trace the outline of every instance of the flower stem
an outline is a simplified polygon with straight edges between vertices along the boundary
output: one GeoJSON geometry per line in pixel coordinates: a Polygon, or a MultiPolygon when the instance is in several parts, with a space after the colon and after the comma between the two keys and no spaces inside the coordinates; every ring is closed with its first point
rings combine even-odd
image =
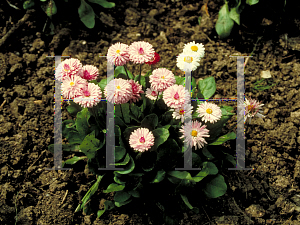
{"type": "Polygon", "coordinates": [[[141,73],[141,69],[142,65],[140,63],[140,73],[139,82],[140,84],[141,76],[142,76],[141,73]]]}
{"type": "Polygon", "coordinates": [[[129,77],[126,66],[125,65],[123,66],[125,71],[128,78],[129,80],[129,77]]]}

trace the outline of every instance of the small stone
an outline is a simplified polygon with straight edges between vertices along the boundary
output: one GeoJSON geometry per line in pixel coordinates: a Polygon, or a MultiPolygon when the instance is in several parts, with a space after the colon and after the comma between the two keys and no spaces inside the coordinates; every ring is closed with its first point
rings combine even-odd
{"type": "Polygon", "coordinates": [[[265,211],[262,207],[262,206],[254,204],[252,204],[252,205],[245,209],[246,213],[252,217],[259,218],[264,216],[265,215],[265,211]]]}

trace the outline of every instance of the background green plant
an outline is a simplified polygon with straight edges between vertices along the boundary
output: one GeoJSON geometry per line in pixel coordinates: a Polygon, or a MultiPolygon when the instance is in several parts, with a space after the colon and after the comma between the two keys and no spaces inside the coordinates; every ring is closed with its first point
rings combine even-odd
{"type": "MultiPolygon", "coordinates": [[[[89,2],[95,4],[97,4],[105,8],[110,8],[115,7],[115,3],[106,1],[107,0],[64,0],[65,4],[65,9],[57,9],[57,7],[54,0],[27,0],[23,2],[23,7],[25,10],[38,6],[40,6],[50,19],[51,19],[51,17],[57,13],[57,10],[65,10],[69,8],[68,5],[70,4],[74,4],[79,1],[80,1],[80,5],[78,9],[78,14],[80,19],[86,27],[92,29],[95,25],[95,17],[97,17],[91,5],[86,2],[89,2]]],[[[54,26],[52,22],[51,21],[50,27],[53,32],[54,26]]]]}
{"type": "MultiPolygon", "coordinates": [[[[184,147],[179,130],[182,121],[172,119],[172,113],[161,99],[153,101],[142,95],[142,99],[138,103],[116,105],[115,114],[115,137],[116,141],[114,166],[125,170],[115,171],[99,171],[98,168],[106,168],[106,147],[105,143],[106,133],[106,103],[102,101],[92,108],[82,108],[73,102],[67,107],[68,112],[76,116],[76,120],[64,120],[62,126],[62,134],[69,142],[62,145],[63,151],[77,153],[72,158],[63,162],[63,166],[67,164],[73,165],[82,160],[87,160],[88,170],[96,175],[97,179],[90,189],[82,199],[82,203],[78,205],[75,212],[82,210],[87,214],[94,213],[90,204],[92,195],[98,190],[100,183],[104,176],[111,182],[103,193],[115,192],[114,201],[106,201],[104,209],[97,211],[98,218],[106,211],[132,203],[132,206],[143,203],[157,211],[168,224],[174,224],[179,210],[192,210],[199,213],[197,205],[201,198],[216,198],[226,193],[227,186],[223,176],[219,172],[225,166],[230,167],[236,164],[234,157],[221,149],[220,145],[229,140],[233,140],[237,137],[233,132],[220,136],[222,128],[231,117],[233,108],[229,106],[221,106],[222,116],[220,120],[213,124],[206,124],[211,136],[205,140],[209,143],[205,147],[192,153],[192,158],[188,159],[192,164],[194,168],[202,168],[198,171],[178,171],[174,168],[182,168],[184,161],[184,147]],[[129,137],[132,131],[141,127],[148,128],[153,134],[155,138],[155,144],[147,151],[142,153],[133,151],[129,144],[129,137]]],[[[193,90],[198,89],[197,98],[210,99],[216,91],[216,84],[213,76],[200,81],[196,87],[196,80],[192,78],[193,90]]],[[[149,78],[151,71],[141,78],[141,83],[144,91],[150,87],[149,78]]],[[[114,77],[128,79],[123,67],[116,67],[114,77]]],[[[197,105],[204,103],[200,101],[193,101],[194,110],[192,115],[194,120],[200,120],[196,111],[197,105]]],[[[108,81],[103,78],[98,84],[103,92],[108,81]]],[[[176,84],[184,84],[184,78],[176,76],[176,84]]],[[[53,143],[48,148],[51,152],[55,151],[53,143]]],[[[128,76],[138,80],[139,76],[133,77],[132,73],[128,72],[128,76]]]]}
{"type": "Polygon", "coordinates": [[[246,4],[250,5],[250,6],[258,3],[260,1],[258,0],[231,0],[227,1],[225,0],[225,3],[220,10],[219,13],[218,19],[215,26],[216,31],[221,39],[229,36],[234,25],[234,22],[240,25],[240,15],[246,4]],[[234,5],[234,7],[230,8],[230,11],[229,8],[229,3],[235,4],[234,5]]]}

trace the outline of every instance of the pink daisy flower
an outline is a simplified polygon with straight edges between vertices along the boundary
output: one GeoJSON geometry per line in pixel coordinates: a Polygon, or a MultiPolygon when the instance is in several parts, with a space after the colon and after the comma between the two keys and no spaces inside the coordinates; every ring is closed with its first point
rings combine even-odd
{"type": "Polygon", "coordinates": [[[142,64],[149,61],[153,58],[155,54],[154,54],[155,52],[151,44],[147,42],[141,41],[137,41],[139,42],[134,42],[130,45],[128,49],[129,55],[130,60],[137,64],[142,64]]]}
{"type": "Polygon", "coordinates": [[[88,86],[81,90],[80,94],[78,94],[74,100],[74,102],[79,104],[80,105],[85,108],[88,107],[92,107],[102,100],[101,99],[102,95],[101,88],[97,85],[93,83],[88,83],[88,86]]]}
{"type": "Polygon", "coordinates": [[[145,63],[149,65],[153,65],[157,64],[160,60],[160,58],[159,54],[155,52],[154,54],[156,54],[154,56],[150,61],[146,62],[145,63]]]}
{"type": "Polygon", "coordinates": [[[206,125],[201,126],[201,122],[195,121],[190,121],[190,122],[186,124],[181,126],[180,132],[184,134],[180,137],[180,139],[184,138],[184,142],[186,142],[189,146],[194,147],[197,151],[197,148],[201,149],[204,145],[204,143],[207,144],[207,143],[204,138],[205,137],[210,137],[208,128],[207,130],[206,127],[206,125]]]}
{"type": "Polygon", "coordinates": [[[80,76],[81,77],[86,80],[95,80],[99,74],[98,75],[98,70],[95,66],[91,65],[84,65],[82,69],[79,74],[80,76]]]}
{"type": "Polygon", "coordinates": [[[132,88],[133,95],[130,101],[131,104],[133,100],[133,102],[135,102],[140,100],[141,98],[140,94],[144,93],[144,91],[142,89],[142,85],[141,85],[137,82],[136,82],[133,80],[129,80],[127,81],[131,84],[132,88]]]}
{"type": "Polygon", "coordinates": [[[167,106],[175,109],[183,106],[183,105],[185,101],[185,90],[183,86],[175,84],[175,85],[172,86],[167,88],[163,93],[163,99],[165,103],[167,106]]]}
{"type": "Polygon", "coordinates": [[[238,104],[242,104],[244,106],[244,110],[239,113],[245,116],[244,123],[246,123],[247,119],[248,117],[249,119],[249,125],[251,122],[252,118],[256,116],[257,117],[262,118],[266,117],[262,114],[263,112],[261,107],[265,104],[260,104],[260,102],[250,98],[249,97],[249,101],[246,97],[244,102],[238,104]]]}
{"type": "Polygon", "coordinates": [[[147,88],[146,91],[146,97],[152,100],[156,100],[157,99],[157,95],[160,95],[160,92],[159,92],[152,87],[150,85],[150,88],[147,88]]]}
{"type": "Polygon", "coordinates": [[[111,80],[105,88],[104,92],[105,94],[105,96],[109,102],[113,102],[116,104],[120,104],[127,103],[132,97],[133,93],[131,84],[126,80],[119,78],[117,79],[115,79],[111,80]]]}
{"type": "Polygon", "coordinates": [[[176,109],[172,109],[169,111],[173,111],[172,116],[175,119],[181,119],[181,122],[184,123],[185,117],[187,117],[191,118],[191,115],[193,110],[193,106],[189,105],[185,108],[188,110],[185,110],[184,105],[183,106],[176,109]]]}
{"type": "Polygon", "coordinates": [[[125,65],[129,60],[128,45],[119,42],[111,46],[108,50],[107,58],[108,60],[112,65],[121,66],[125,65]]]}
{"type": "Polygon", "coordinates": [[[79,60],[74,58],[69,58],[71,59],[67,59],[62,62],[62,73],[63,77],[69,76],[76,75],[81,71],[82,67],[82,65],[79,60]]]}
{"type": "Polygon", "coordinates": [[[213,123],[219,120],[222,116],[222,112],[219,106],[213,103],[208,103],[206,100],[205,102],[199,105],[198,106],[197,112],[199,113],[199,117],[202,117],[202,121],[203,121],[206,123],[208,121],[211,123],[213,123]]]}
{"type": "Polygon", "coordinates": [[[72,99],[76,97],[77,95],[81,93],[82,89],[83,89],[87,86],[88,82],[79,76],[75,75],[70,77],[67,76],[63,81],[62,85],[62,89],[63,97],[66,99],[72,99]]]}
{"type": "Polygon", "coordinates": [[[132,132],[129,138],[129,143],[130,145],[135,151],[144,152],[150,149],[154,144],[154,136],[152,132],[149,129],[145,128],[139,128],[132,132]]]}
{"type": "Polygon", "coordinates": [[[155,90],[162,91],[166,90],[167,88],[175,84],[176,82],[174,74],[169,70],[165,68],[157,68],[159,69],[155,69],[149,77],[149,81],[151,84],[151,85],[155,90]]]}

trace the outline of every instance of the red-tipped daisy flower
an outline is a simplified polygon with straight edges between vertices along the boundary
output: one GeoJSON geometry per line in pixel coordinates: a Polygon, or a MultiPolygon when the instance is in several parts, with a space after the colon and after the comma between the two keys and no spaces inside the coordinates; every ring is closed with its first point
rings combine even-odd
{"type": "Polygon", "coordinates": [[[156,53],[155,51],[154,56],[150,61],[144,63],[150,65],[154,65],[158,63],[160,61],[160,57],[158,53],[156,53]]]}
{"type": "Polygon", "coordinates": [[[166,89],[163,93],[163,99],[165,103],[168,107],[173,108],[175,109],[183,106],[186,98],[185,95],[185,90],[183,86],[175,84],[175,85],[172,86],[166,89]]]}
{"type": "Polygon", "coordinates": [[[149,129],[145,128],[139,128],[132,132],[129,138],[129,143],[130,145],[135,151],[144,152],[150,149],[154,144],[154,136],[152,132],[149,129]]]}
{"type": "Polygon", "coordinates": [[[194,147],[197,151],[197,148],[201,149],[204,145],[204,143],[207,144],[207,143],[204,138],[205,137],[210,137],[208,128],[207,130],[206,127],[206,125],[201,126],[201,122],[195,121],[191,121],[181,126],[180,132],[184,134],[180,137],[180,139],[184,138],[184,142],[186,142],[189,146],[194,147]]]}
{"type": "Polygon", "coordinates": [[[108,50],[107,58],[109,62],[113,65],[118,66],[122,66],[126,64],[129,60],[128,45],[119,42],[111,46],[108,50]]]}
{"type": "Polygon", "coordinates": [[[151,60],[154,56],[155,51],[150,43],[142,41],[137,41],[139,42],[134,42],[130,45],[128,49],[129,55],[130,60],[137,64],[142,64],[151,60]]]}
{"type": "Polygon", "coordinates": [[[160,92],[165,90],[169,87],[175,84],[176,82],[174,74],[169,70],[165,68],[160,68],[153,70],[152,75],[149,76],[149,81],[151,85],[155,90],[160,91],[160,92]]]}
{"type": "Polygon", "coordinates": [[[128,81],[128,80],[123,79],[120,78],[116,79],[111,80],[105,88],[104,92],[106,97],[108,101],[117,104],[121,104],[126,103],[131,99],[133,94],[131,85],[128,81]]]}
{"type": "Polygon", "coordinates": [[[67,59],[62,62],[62,71],[63,79],[65,78],[63,77],[69,76],[69,77],[73,75],[79,75],[78,73],[80,72],[82,68],[82,64],[81,63],[78,59],[72,58],[68,59],[67,59]]]}
{"type": "Polygon", "coordinates": [[[84,65],[79,75],[84,79],[87,80],[94,80],[98,77],[99,73],[98,75],[98,70],[95,66],[91,65],[84,65]]]}
{"type": "Polygon", "coordinates": [[[81,93],[82,89],[83,89],[87,86],[88,82],[79,76],[75,75],[74,76],[68,77],[68,76],[64,79],[61,87],[62,89],[63,97],[66,99],[72,99],[76,97],[77,95],[81,93]]]}
{"type": "Polygon", "coordinates": [[[79,104],[80,105],[85,108],[88,107],[92,107],[97,104],[101,101],[102,94],[101,90],[99,86],[93,83],[88,83],[88,87],[87,85],[74,99],[74,102],[79,104]]]}
{"type": "Polygon", "coordinates": [[[128,80],[128,81],[131,85],[132,86],[132,90],[133,94],[131,99],[130,100],[130,104],[133,102],[131,101],[135,102],[140,100],[141,99],[141,95],[139,95],[145,92],[142,89],[142,85],[141,85],[137,82],[136,82],[133,80],[128,80]]]}
{"type": "Polygon", "coordinates": [[[255,100],[250,97],[249,100],[246,98],[245,97],[245,102],[239,102],[239,105],[241,105],[244,107],[242,111],[240,111],[240,114],[244,115],[244,121],[246,124],[247,118],[249,118],[249,125],[251,122],[252,118],[256,116],[257,117],[262,118],[266,117],[262,114],[263,112],[261,107],[265,104],[260,104],[260,102],[255,100]]]}
{"type": "Polygon", "coordinates": [[[156,100],[158,95],[162,94],[156,90],[151,86],[149,87],[151,88],[147,88],[146,91],[146,97],[152,100],[156,100]]]}

